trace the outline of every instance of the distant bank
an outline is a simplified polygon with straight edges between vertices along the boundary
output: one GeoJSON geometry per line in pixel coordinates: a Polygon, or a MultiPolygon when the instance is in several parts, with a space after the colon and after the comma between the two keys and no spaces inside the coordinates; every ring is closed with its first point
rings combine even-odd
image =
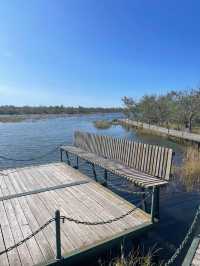
{"type": "Polygon", "coordinates": [[[68,115],[94,114],[119,113],[123,111],[123,109],[122,108],[118,108],[88,107],[67,107],[60,105],[62,106],[40,106],[36,107],[26,106],[21,107],[11,106],[0,106],[0,122],[6,123],[7,122],[20,122],[26,120],[34,120],[50,118],[67,116],[68,115]]]}

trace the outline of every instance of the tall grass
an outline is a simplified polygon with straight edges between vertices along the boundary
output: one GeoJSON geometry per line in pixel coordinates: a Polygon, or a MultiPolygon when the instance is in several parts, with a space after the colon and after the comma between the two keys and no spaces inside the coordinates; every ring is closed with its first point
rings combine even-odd
{"type": "Polygon", "coordinates": [[[180,172],[180,176],[181,180],[185,187],[187,191],[197,190],[200,191],[200,152],[199,150],[192,147],[188,147],[186,150],[185,156],[182,167],[181,166],[180,172]]]}
{"type": "MultiPolygon", "coordinates": [[[[151,248],[153,249],[149,249],[149,251],[145,254],[144,250],[140,248],[138,248],[135,250],[131,251],[127,257],[124,256],[123,248],[120,256],[111,260],[108,265],[111,266],[154,266],[159,265],[161,266],[163,264],[154,263],[153,260],[155,256],[156,256],[159,250],[160,249],[155,249],[155,247],[151,248]]],[[[101,263],[100,265],[102,265],[101,263]]]]}

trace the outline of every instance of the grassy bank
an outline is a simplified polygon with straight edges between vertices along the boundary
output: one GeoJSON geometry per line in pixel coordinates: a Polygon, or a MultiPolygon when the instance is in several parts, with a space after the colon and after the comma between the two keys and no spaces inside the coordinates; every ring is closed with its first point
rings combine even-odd
{"type": "Polygon", "coordinates": [[[14,123],[21,122],[27,119],[26,118],[24,115],[0,115],[0,122],[3,123],[14,123]]]}
{"type": "Polygon", "coordinates": [[[98,129],[108,129],[113,125],[117,125],[118,123],[117,119],[113,119],[112,121],[106,120],[100,120],[94,121],[93,125],[94,123],[94,126],[98,129]]]}
{"type": "Polygon", "coordinates": [[[26,121],[36,121],[41,119],[45,119],[59,117],[64,116],[62,115],[46,115],[48,114],[40,115],[36,115],[32,114],[34,115],[0,115],[0,123],[16,123],[26,121]]]}
{"type": "Polygon", "coordinates": [[[89,107],[77,106],[79,107],[65,106],[62,105],[58,106],[20,106],[22,107],[16,106],[7,105],[5,106],[0,106],[0,115],[42,115],[46,114],[50,115],[55,114],[55,115],[62,114],[70,114],[68,115],[75,114],[82,114],[103,113],[113,113],[122,112],[122,108],[108,107],[110,108],[96,107],[89,107]]]}

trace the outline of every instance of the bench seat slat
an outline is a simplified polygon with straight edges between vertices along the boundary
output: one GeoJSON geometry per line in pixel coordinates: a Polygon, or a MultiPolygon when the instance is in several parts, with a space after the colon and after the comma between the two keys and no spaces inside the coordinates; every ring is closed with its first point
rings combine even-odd
{"type": "Polygon", "coordinates": [[[111,172],[117,175],[124,177],[130,181],[136,184],[147,188],[155,186],[162,186],[167,184],[168,182],[164,180],[159,179],[151,175],[141,172],[119,162],[114,160],[108,159],[93,153],[86,151],[83,149],[78,147],[72,146],[61,146],[61,149],[77,156],[87,161],[95,164],[101,167],[106,169],[111,172]]]}

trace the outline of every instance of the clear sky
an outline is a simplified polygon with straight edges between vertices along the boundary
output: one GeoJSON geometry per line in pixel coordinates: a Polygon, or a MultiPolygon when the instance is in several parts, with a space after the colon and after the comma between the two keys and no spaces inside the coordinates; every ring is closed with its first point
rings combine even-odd
{"type": "Polygon", "coordinates": [[[119,106],[123,95],[138,98],[147,93],[163,93],[171,89],[182,89],[200,86],[200,0],[195,0],[110,0],[0,0],[0,104],[29,105],[52,105],[115,106],[119,106]]]}

